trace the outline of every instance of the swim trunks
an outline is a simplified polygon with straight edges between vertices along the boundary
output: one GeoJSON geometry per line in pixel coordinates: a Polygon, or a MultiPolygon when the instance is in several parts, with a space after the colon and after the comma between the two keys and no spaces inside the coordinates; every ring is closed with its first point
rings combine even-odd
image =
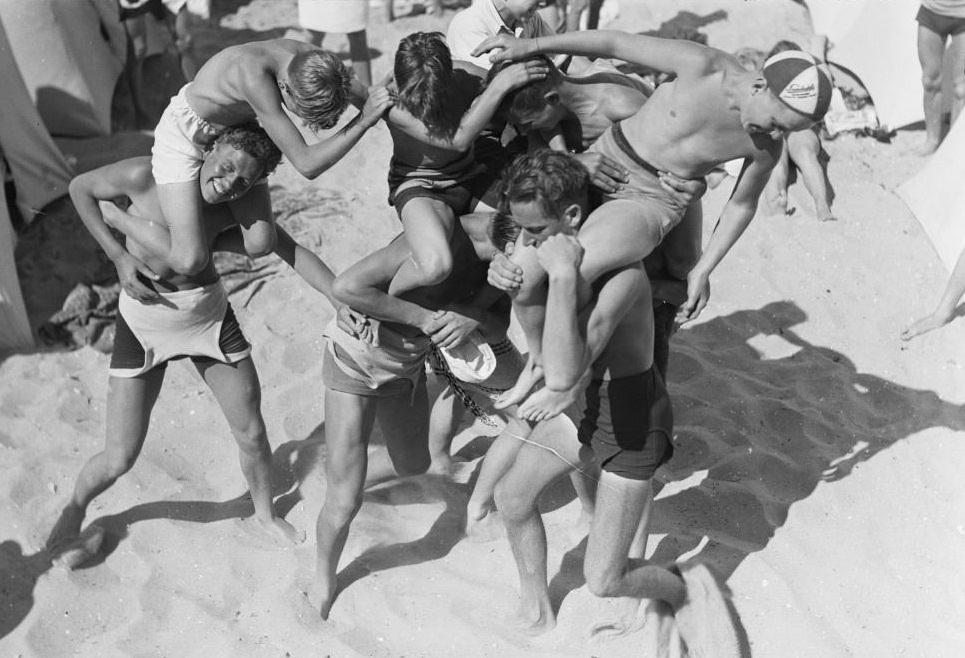
{"type": "Polygon", "coordinates": [[[639,203],[645,210],[647,220],[656,222],[659,227],[661,241],[682,219],[687,208],[678,207],[671,195],[660,186],[658,169],[642,158],[631,146],[623,133],[620,123],[618,121],[605,131],[590,147],[586,152],[598,152],[612,159],[629,172],[629,181],[615,192],[602,194],[602,202],[614,200],[627,200],[639,203]]]}
{"type": "Polygon", "coordinates": [[[965,32],[965,17],[959,16],[952,16],[939,13],[923,5],[920,8],[917,14],[916,19],[920,26],[924,27],[934,32],[944,39],[965,32]]]}
{"type": "Polygon", "coordinates": [[[677,314],[679,307],[668,302],[654,298],[653,303],[654,325],[654,365],[663,381],[667,382],[667,372],[670,350],[670,339],[673,333],[677,314]]]}
{"type": "Polygon", "coordinates": [[[251,349],[237,322],[222,284],[220,281],[204,286],[180,291],[158,293],[162,300],[148,305],[132,298],[122,291],[119,297],[114,346],[109,369],[110,376],[128,378],[143,374],[156,367],[164,367],[167,361],[183,357],[208,358],[224,363],[235,363],[249,357],[251,349]]]}
{"type": "Polygon", "coordinates": [[[197,180],[206,149],[227,127],[203,120],[188,104],[186,92],[190,83],[182,87],[178,94],[172,98],[164,112],[155,130],[154,144],[152,150],[152,173],[157,184],[181,183],[197,180]]]}
{"type": "Polygon", "coordinates": [[[592,448],[596,460],[603,470],[628,479],[647,480],[653,476],[658,467],[670,459],[673,452],[672,441],[673,419],[670,399],[657,369],[652,367],[643,373],[612,380],[593,380],[586,389],[582,417],[578,422],[578,435],[580,442],[592,448]]]}
{"type": "Polygon", "coordinates": [[[394,155],[390,162],[388,178],[389,190],[389,204],[394,206],[400,217],[404,206],[414,198],[427,198],[441,201],[451,208],[457,217],[471,212],[480,201],[494,209],[498,203],[498,185],[501,172],[512,156],[489,138],[478,140],[475,146],[455,161],[441,167],[415,166],[400,162],[394,155]]]}
{"type": "Polygon", "coordinates": [[[375,347],[348,334],[338,326],[337,319],[333,319],[324,332],[328,342],[323,363],[323,380],[327,388],[345,393],[367,397],[384,397],[412,391],[424,375],[424,365],[431,343],[428,337],[420,334],[414,337],[404,336],[390,326],[383,323],[379,324],[379,346],[375,347]]]}

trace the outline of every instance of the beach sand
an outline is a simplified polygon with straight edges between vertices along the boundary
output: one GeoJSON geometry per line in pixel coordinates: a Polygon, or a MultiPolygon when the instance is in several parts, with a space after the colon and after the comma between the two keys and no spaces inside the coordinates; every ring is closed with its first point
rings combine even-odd
{"type": "MultiPolygon", "coordinates": [[[[947,276],[919,225],[893,191],[922,161],[902,154],[922,133],[901,131],[890,145],[846,135],[827,143],[838,222],[820,223],[800,181],[791,190],[792,216],[759,216],[712,278],[713,300],[699,319],[673,337],[669,381],[676,417],[676,455],[661,474],[649,553],[660,562],[698,557],[714,566],[731,589],[745,650],[756,657],[960,656],[965,648],[965,480],[957,470],[965,461],[965,337],[961,321],[907,344],[897,338],[905,323],[933,308],[947,276]]],[[[314,541],[284,551],[244,533],[235,520],[251,512],[233,441],[210,393],[185,361],[170,366],[139,463],[91,506],[88,517],[108,530],[102,551],[92,563],[73,573],[51,566],[42,546],[83,462],[103,446],[108,356],[85,349],[7,355],[0,363],[0,647],[1,656],[473,656],[655,656],[668,631],[650,611],[640,632],[612,639],[591,636],[591,629],[626,614],[626,602],[598,600],[586,591],[580,566],[584,545],[574,527],[580,512],[567,483],[544,496],[553,600],[560,607],[558,629],[537,639],[515,634],[503,622],[516,607],[516,570],[506,541],[470,542],[462,536],[469,485],[430,475],[396,480],[367,491],[340,564],[342,590],[326,623],[304,597],[314,562],[314,541]]],[[[263,259],[255,273],[229,275],[226,282],[261,378],[280,512],[311,536],[325,490],[324,387],[321,380],[322,330],[333,314],[329,304],[282,264],[263,259]]],[[[270,179],[282,223],[339,271],[399,231],[396,217],[385,201],[389,137],[382,125],[373,128],[352,153],[313,183],[285,165],[270,179]]],[[[716,19],[701,27],[711,44],[729,51],[745,44],[766,50],[778,38],[807,36],[807,12],[795,1],[621,1],[620,29],[650,31],[683,10],[716,19]]],[[[17,254],[34,327],[59,308],[68,287],[104,266],[65,201],[58,203],[23,236],[17,254]]],[[[297,21],[293,0],[233,0],[216,4],[218,25],[200,34],[205,48],[284,34],[297,21]]],[[[389,69],[398,39],[417,29],[445,29],[453,11],[438,16],[412,15],[369,29],[376,78],[389,69]]],[[[474,424],[458,434],[453,450],[474,471],[489,440],[487,427],[474,424]]],[[[732,180],[705,195],[705,235],[713,228],[732,180]]],[[[348,50],[343,36],[330,36],[326,46],[348,50]]],[[[385,451],[376,431],[372,453],[385,451]]]]}

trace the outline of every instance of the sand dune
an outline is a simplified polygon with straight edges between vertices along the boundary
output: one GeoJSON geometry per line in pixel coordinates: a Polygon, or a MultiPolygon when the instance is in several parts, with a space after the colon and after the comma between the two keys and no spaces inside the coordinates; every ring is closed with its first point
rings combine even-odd
{"type": "MultiPolygon", "coordinates": [[[[947,276],[922,231],[893,191],[921,162],[899,153],[919,137],[902,133],[891,145],[845,136],[828,144],[839,222],[819,223],[801,183],[791,189],[791,217],[759,216],[713,279],[713,300],[701,318],[673,338],[669,383],[676,410],[676,454],[661,474],[650,554],[661,562],[698,556],[727,578],[747,652],[755,656],[960,656],[965,645],[965,570],[965,481],[959,472],[965,460],[965,342],[961,322],[907,344],[896,338],[903,323],[931,308],[947,276]]],[[[108,530],[97,560],[74,573],[52,567],[41,547],[82,463],[103,445],[107,356],[88,349],[8,355],[0,362],[0,521],[0,656],[609,656],[671,655],[676,640],[652,609],[592,597],[583,585],[578,504],[565,481],[545,495],[552,599],[559,608],[559,628],[538,640],[515,634],[503,622],[516,607],[516,573],[506,540],[470,541],[463,536],[465,504],[492,430],[479,424],[465,427],[453,444],[465,475],[453,481],[430,475],[389,481],[367,491],[340,564],[342,587],[329,622],[321,622],[305,596],[314,564],[313,540],[292,549],[278,549],[244,531],[237,519],[252,513],[230,434],[213,398],[188,363],[171,365],[142,455],[134,469],[92,505],[89,516],[108,530]],[[610,639],[598,629],[629,616],[646,624],[635,634],[610,639]]],[[[325,428],[321,374],[322,329],[333,314],[326,301],[285,268],[265,261],[257,272],[226,276],[233,304],[254,350],[270,434],[279,511],[311,536],[324,493],[325,428]]],[[[271,180],[281,222],[339,271],[399,229],[384,196],[389,137],[380,126],[332,171],[310,184],[285,165],[271,180]]],[[[790,36],[806,33],[805,11],[792,0],[768,3],[715,0],[634,3],[623,0],[620,28],[650,30],[684,10],[720,18],[702,27],[713,45],[767,47],[780,24],[790,36]]],[[[34,326],[57,307],[65,284],[93,271],[90,247],[65,209],[46,218],[22,241],[18,255],[34,326]]],[[[294,2],[231,0],[219,27],[205,33],[206,44],[269,36],[294,24],[294,2]]],[[[414,29],[442,28],[452,15],[408,17],[370,30],[377,73],[388,68],[397,39],[414,29]]],[[[728,191],[719,187],[705,198],[706,233],[710,232],[728,191]]],[[[376,463],[384,451],[377,432],[371,452],[376,463]]]]}

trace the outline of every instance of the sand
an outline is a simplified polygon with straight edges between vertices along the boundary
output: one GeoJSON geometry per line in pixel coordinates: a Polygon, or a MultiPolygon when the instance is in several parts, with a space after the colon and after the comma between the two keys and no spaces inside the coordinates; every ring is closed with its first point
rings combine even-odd
{"type": "MultiPolygon", "coordinates": [[[[713,565],[728,581],[746,652],[755,656],[959,656],[965,646],[965,516],[965,480],[957,470],[965,461],[965,338],[961,321],[907,344],[897,338],[905,322],[932,309],[947,275],[917,222],[893,191],[922,165],[904,153],[923,133],[900,132],[891,145],[845,135],[827,144],[839,222],[820,223],[800,182],[791,189],[792,216],[760,215],[713,277],[713,299],[701,318],[674,336],[669,382],[677,420],[675,457],[662,474],[649,553],[660,561],[696,557],[713,565]]],[[[105,547],[92,564],[73,572],[51,567],[42,545],[85,460],[103,446],[108,356],[87,348],[6,355],[0,363],[0,570],[0,656],[655,656],[660,628],[652,614],[640,632],[608,641],[588,636],[591,627],[622,615],[621,603],[597,600],[585,590],[580,568],[583,545],[574,527],[579,511],[567,484],[544,497],[553,599],[560,608],[558,629],[537,640],[513,633],[501,622],[516,606],[516,571],[505,539],[473,543],[462,536],[469,485],[428,476],[393,481],[367,492],[341,561],[342,589],[328,622],[321,622],[303,595],[313,568],[314,543],[280,551],[246,535],[235,520],[251,512],[232,439],[212,397],[189,364],[170,366],[142,455],[132,471],[92,504],[88,517],[108,529],[105,547]]],[[[259,272],[227,277],[235,310],[254,349],[271,443],[279,508],[294,525],[311,533],[324,493],[325,431],[321,374],[322,329],[333,313],[327,302],[283,266],[265,260],[259,272]]],[[[380,125],[349,156],[315,182],[304,181],[286,164],[270,181],[283,223],[339,271],[399,230],[384,197],[389,138],[380,125]]],[[[729,50],[807,34],[806,13],[795,1],[623,1],[617,26],[634,32],[653,29],[682,10],[719,18],[701,28],[711,44],[729,50]]],[[[57,309],[72,282],[98,274],[94,248],[63,201],[30,229],[17,250],[33,326],[57,309]]],[[[204,47],[282,35],[296,20],[292,0],[218,2],[217,25],[201,35],[204,47]]],[[[399,37],[418,29],[443,29],[453,12],[439,16],[413,15],[369,29],[376,76],[387,70],[399,37]]],[[[485,426],[469,426],[457,438],[453,449],[474,469],[489,440],[485,426]]],[[[706,233],[710,232],[728,193],[727,183],[705,197],[706,233]]],[[[329,46],[346,50],[344,37],[332,36],[329,46]]]]}

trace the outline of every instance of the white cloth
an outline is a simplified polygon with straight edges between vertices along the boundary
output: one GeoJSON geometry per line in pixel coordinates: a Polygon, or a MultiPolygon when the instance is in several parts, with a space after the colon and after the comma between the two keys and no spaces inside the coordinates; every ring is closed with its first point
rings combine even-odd
{"type": "Polygon", "coordinates": [[[495,4],[495,0],[476,0],[471,6],[457,13],[453,18],[449,26],[446,39],[453,59],[470,62],[487,70],[491,68],[492,64],[489,59],[490,53],[474,58],[470,53],[483,41],[502,32],[513,34],[518,38],[529,38],[547,36],[554,34],[553,29],[537,14],[522,21],[515,29],[511,29],[500,16],[495,4]]]}
{"type": "Polygon", "coordinates": [[[224,363],[236,363],[248,357],[252,349],[248,345],[240,352],[228,354],[222,352],[220,342],[222,327],[229,304],[227,294],[221,281],[204,286],[171,292],[160,292],[161,302],[146,304],[132,298],[123,291],[119,294],[118,311],[144,350],[144,364],[138,369],[109,368],[109,375],[119,377],[132,377],[145,373],[158,365],[175,357],[186,356],[208,357],[224,363]]]}
{"type": "Polygon", "coordinates": [[[152,151],[152,173],[157,184],[181,183],[197,180],[204,157],[204,147],[212,142],[226,128],[202,119],[189,105],[186,96],[186,91],[189,85],[185,85],[171,100],[164,112],[155,130],[155,139],[152,151]]]}
{"type": "Polygon", "coordinates": [[[368,22],[369,4],[368,0],[298,0],[298,17],[301,27],[320,32],[328,32],[348,34],[365,30],[368,22]]]}

